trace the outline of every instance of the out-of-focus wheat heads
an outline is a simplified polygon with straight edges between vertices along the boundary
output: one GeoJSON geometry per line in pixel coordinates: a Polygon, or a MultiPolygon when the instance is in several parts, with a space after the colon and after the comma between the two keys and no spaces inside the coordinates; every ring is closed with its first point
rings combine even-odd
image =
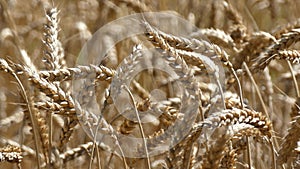
{"type": "MultiPolygon", "coordinates": [[[[300,61],[299,46],[300,34],[299,13],[300,1],[294,0],[242,0],[238,1],[230,0],[183,1],[179,0],[152,1],[148,0],[98,0],[50,1],[10,1],[0,0],[0,168],[110,168],[227,168],[255,168],[259,169],[272,168],[300,168],[299,123],[299,93],[300,61]],[[103,37],[106,46],[114,46],[107,52],[107,58],[99,64],[76,65],[79,53],[86,41],[102,26],[121,17],[137,12],[165,11],[180,16],[199,27],[188,35],[172,34],[149,21],[141,19],[140,23],[144,29],[144,34],[130,37],[114,45],[110,32],[103,37]],[[140,123],[119,114],[113,101],[111,84],[114,78],[127,78],[127,73],[135,69],[137,57],[143,57],[141,50],[131,51],[138,44],[146,48],[150,47],[163,53],[162,59],[174,70],[177,78],[169,78],[162,72],[154,69],[146,70],[135,76],[129,88],[137,110],[141,114],[150,110],[161,113],[157,119],[148,124],[140,123]],[[170,133],[166,134],[167,130],[185,115],[180,109],[184,102],[176,89],[176,81],[179,79],[191,88],[187,90],[186,97],[194,91],[197,97],[198,109],[191,130],[175,145],[167,152],[152,157],[150,153],[146,158],[130,158],[123,154],[119,134],[130,137],[142,137],[140,133],[141,127],[146,132],[143,139],[148,140],[149,150],[155,149],[160,140],[154,138],[171,137],[170,133]],[[100,119],[81,107],[71,88],[76,79],[93,81],[89,87],[95,89],[96,102],[102,111],[100,119]],[[225,71],[225,83],[221,96],[214,94],[216,88],[210,78],[211,72],[199,54],[220,61],[225,71]],[[109,135],[115,147],[90,139],[78,121],[85,121],[81,125],[91,128],[95,128],[109,135]],[[121,65],[123,71],[118,74],[116,68],[121,65]],[[220,103],[224,103],[219,107],[213,107],[220,103]],[[120,157],[112,152],[119,152],[120,157]],[[162,93],[156,94],[153,89],[162,93]]],[[[91,96],[90,90],[81,90],[85,97],[91,96]]],[[[171,26],[167,28],[176,30],[181,28],[171,26]]],[[[174,135],[179,135],[181,131],[175,131],[174,135]]],[[[153,63],[144,62],[147,67],[153,63]]]]}

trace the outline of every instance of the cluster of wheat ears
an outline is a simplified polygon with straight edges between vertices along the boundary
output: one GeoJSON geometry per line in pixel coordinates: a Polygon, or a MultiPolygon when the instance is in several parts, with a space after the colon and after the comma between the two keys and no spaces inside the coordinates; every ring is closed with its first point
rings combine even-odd
{"type": "MultiPolygon", "coordinates": [[[[194,168],[258,168],[300,168],[300,95],[298,83],[300,72],[300,55],[298,42],[300,39],[299,0],[191,0],[187,1],[175,0],[152,1],[148,0],[82,0],[49,2],[45,0],[20,1],[16,0],[0,0],[0,168],[154,168],[194,168]],[[184,37],[166,32],[144,19],[140,23],[144,30],[144,34],[131,37],[115,44],[112,40],[113,33],[101,37],[107,46],[112,46],[100,64],[76,65],[80,50],[93,33],[104,25],[120,17],[135,13],[167,11],[183,18],[200,29],[184,37]],[[143,57],[142,49],[151,47],[162,53],[162,58],[176,75],[171,77],[163,71],[154,68],[139,72],[133,79],[126,90],[130,97],[127,101],[134,107],[127,112],[136,112],[137,117],[148,110],[160,112],[160,116],[147,123],[125,117],[119,114],[116,105],[113,96],[117,89],[111,86],[113,79],[126,79],[138,64],[159,64],[157,60],[138,61],[143,57]],[[145,156],[141,158],[127,156],[126,151],[116,134],[141,138],[147,146],[140,145],[145,156]],[[218,78],[210,76],[216,72],[209,69],[199,54],[218,61],[224,70],[224,85],[219,84],[218,78]],[[148,153],[167,138],[175,136],[182,138],[167,151],[153,155],[148,153]],[[99,139],[89,137],[83,128],[94,128],[111,137],[111,145],[99,139]],[[179,121],[191,126],[184,135],[178,130],[167,130],[179,121]],[[76,79],[92,81],[86,88],[79,91],[72,90],[76,79]],[[99,104],[98,116],[85,109],[90,104],[99,104]],[[91,95],[97,99],[92,103],[86,101],[91,95]],[[145,143],[152,138],[159,138],[151,142],[145,143]],[[217,79],[217,86],[212,79],[217,79]],[[81,98],[75,97],[80,92],[81,98]],[[190,104],[191,100],[198,104],[190,104]],[[183,82],[178,86],[177,81],[183,82]],[[189,114],[192,110],[193,116],[189,114]]],[[[167,29],[177,29],[170,25],[167,29]]],[[[144,116],[150,119],[154,116],[144,116]]],[[[128,142],[128,149],[132,148],[128,142]]]]}

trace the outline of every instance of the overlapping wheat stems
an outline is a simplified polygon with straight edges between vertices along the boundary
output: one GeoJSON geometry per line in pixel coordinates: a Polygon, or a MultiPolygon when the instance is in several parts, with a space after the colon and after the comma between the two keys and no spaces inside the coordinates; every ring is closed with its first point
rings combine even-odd
{"type": "MultiPolygon", "coordinates": [[[[59,86],[55,85],[40,77],[39,74],[33,71],[26,67],[23,67],[19,65],[15,65],[18,67],[22,69],[23,69],[23,73],[27,76],[34,85],[49,97],[53,98],[52,99],[63,107],[68,109],[69,111],[73,113],[72,116],[73,114],[72,120],[73,118],[75,122],[75,126],[77,124],[79,120],[85,123],[82,123],[87,126],[91,129],[97,124],[101,125],[100,126],[100,129],[104,129],[102,128],[108,129],[108,134],[112,136],[116,141],[116,145],[119,145],[117,138],[114,135],[114,131],[112,127],[102,118],[98,119],[91,114],[91,113],[81,109],[81,106],[73,100],[73,99],[69,94],[64,92],[59,86]],[[77,105],[75,109],[75,104],[77,105]]],[[[61,144],[64,144],[69,141],[70,135],[72,133],[74,126],[70,126],[69,130],[66,131],[64,135],[65,137],[61,139],[61,144]]],[[[5,63],[5,61],[1,59],[2,62],[5,63]]],[[[126,167],[126,163],[124,160],[124,164],[126,167]]],[[[124,154],[122,156],[124,159],[124,154]]]]}
{"type": "MultiPolygon", "coordinates": [[[[42,78],[35,72],[29,68],[25,66],[22,66],[18,64],[11,65],[19,70],[23,70],[21,72],[17,72],[20,74],[23,73],[36,88],[40,89],[40,91],[44,93],[53,100],[53,101],[58,103],[58,104],[69,112],[72,112],[74,116],[75,115],[75,111],[74,102],[71,96],[65,93],[59,86],[49,82],[46,80],[42,78]]],[[[47,150],[46,146],[48,146],[48,141],[49,139],[46,125],[44,120],[38,116],[37,117],[38,127],[40,128],[41,134],[43,141],[43,147],[47,150]]],[[[69,137],[72,132],[72,130],[68,130],[66,135],[67,137],[62,139],[61,142],[62,140],[61,144],[67,142],[69,137]]],[[[8,64],[5,60],[1,59],[2,65],[8,65],[8,64]]],[[[14,69],[10,71],[14,72],[14,69]]]]}
{"type": "MultiPolygon", "coordinates": [[[[194,93],[194,96],[199,97],[198,94],[198,90],[196,84],[193,80],[193,76],[191,73],[190,69],[183,58],[181,57],[188,56],[194,56],[192,57],[196,58],[198,57],[194,53],[181,50],[174,48],[168,44],[168,40],[166,39],[155,31],[153,29],[148,23],[145,22],[143,23],[146,29],[146,35],[151,38],[155,38],[154,42],[162,49],[167,52],[170,56],[167,55],[166,59],[169,64],[174,70],[179,77],[180,80],[184,80],[183,83],[187,89],[187,93],[191,94],[194,93]]],[[[186,160],[184,163],[179,162],[182,161],[178,157],[181,153],[178,152],[183,151],[183,146],[178,147],[177,145],[176,149],[174,148],[170,153],[169,160],[169,164],[173,165],[172,166],[172,167],[177,168],[181,166],[186,167],[189,163],[190,162],[186,160]]],[[[179,130],[180,131],[174,131],[173,135],[178,136],[176,137],[181,138],[183,132],[179,130]]],[[[192,116],[189,117],[188,112],[185,112],[185,116],[187,116],[184,120],[188,123],[194,119],[190,119],[192,116]]],[[[163,134],[167,135],[166,133],[170,131],[167,131],[163,134]]],[[[183,143],[179,143],[180,146],[183,143]]],[[[186,97],[185,95],[182,97],[186,97]]],[[[181,98],[184,99],[186,98],[181,98]]]]}
{"type": "MultiPolygon", "coordinates": [[[[116,142],[118,142],[116,137],[114,136],[112,127],[104,121],[103,122],[104,119],[102,118],[98,120],[96,117],[92,116],[89,112],[82,110],[80,105],[77,104],[69,94],[64,92],[59,86],[55,85],[40,77],[39,74],[29,69],[29,68],[18,65],[14,65],[17,67],[22,70],[22,71],[35,86],[37,88],[51,98],[61,106],[68,109],[72,114],[73,115],[72,119],[77,122],[75,124],[80,120],[84,122],[83,124],[88,126],[91,129],[99,122],[102,128],[108,129],[108,133],[114,137],[112,138],[115,138],[116,142]],[[77,105],[75,110],[75,104],[77,105]]],[[[71,128],[65,132],[64,136],[66,136],[67,137],[61,139],[61,144],[65,144],[68,140],[73,130],[72,130],[74,126],[71,126],[71,128]]],[[[0,65],[4,65],[6,64],[8,65],[6,61],[2,59],[1,58],[2,64],[0,65]]]]}
{"type": "MultiPolygon", "coordinates": [[[[107,105],[113,103],[110,95],[115,89],[107,88],[113,79],[131,77],[131,72],[138,63],[130,56],[123,68],[124,72],[116,76],[116,71],[111,68],[120,63],[124,53],[128,52],[128,44],[123,42],[116,44],[106,60],[99,65],[65,67],[63,43],[65,48],[69,66],[73,64],[78,47],[77,40],[83,43],[91,36],[89,30],[94,31],[106,22],[135,11],[142,12],[154,10],[169,9],[185,18],[203,29],[190,35],[200,38],[204,34],[210,42],[202,39],[185,38],[165,33],[149,25],[145,32],[148,38],[169,64],[179,77],[172,79],[163,79],[160,86],[168,96],[173,95],[168,87],[182,79],[186,84],[199,83],[197,87],[190,85],[183,99],[178,97],[174,103],[171,98],[157,102],[152,101],[151,93],[143,88],[143,84],[133,80],[128,93],[134,91],[139,97],[134,108],[129,109],[126,113],[135,110],[144,111],[149,109],[162,113],[153,129],[146,124],[144,128],[155,133],[149,135],[147,144],[148,148],[159,148],[160,141],[171,138],[173,134],[181,137],[181,131],[170,131],[166,129],[183,117],[178,108],[196,91],[199,96],[199,109],[192,130],[169,152],[150,158],[148,165],[154,168],[250,168],[268,168],[273,154],[273,162],[271,168],[299,168],[300,160],[298,125],[299,121],[299,98],[300,94],[297,80],[300,74],[298,65],[290,65],[299,63],[299,45],[290,46],[300,40],[299,19],[295,19],[297,6],[292,7],[288,6],[292,1],[286,3],[276,0],[269,0],[267,4],[260,1],[249,2],[224,0],[204,1],[179,1],[175,5],[174,1],[157,2],[130,0],[111,0],[70,3],[60,4],[72,10],[72,14],[79,12],[81,21],[75,21],[62,8],[64,35],[74,34],[73,30],[80,33],[60,42],[58,9],[52,7],[43,14],[43,9],[30,11],[25,15],[19,15],[24,10],[41,5],[47,10],[51,2],[27,3],[0,0],[1,18],[0,42],[2,57],[9,57],[13,62],[0,58],[0,71],[8,72],[17,81],[20,92],[13,91],[8,82],[3,82],[8,86],[1,86],[0,98],[1,104],[0,127],[4,134],[0,139],[1,145],[11,145],[15,148],[8,147],[0,148],[0,161],[16,162],[21,168],[21,158],[26,168],[28,163],[39,162],[30,166],[54,168],[81,166],[86,168],[85,154],[94,159],[93,150],[97,151],[102,167],[118,168],[120,159],[113,159],[109,154],[95,149],[95,145],[103,150],[111,152],[121,152],[124,168],[138,168],[145,159],[131,159],[123,154],[116,132],[126,135],[136,134],[134,130],[141,123],[116,116],[109,124],[103,117],[97,117],[91,112],[84,110],[85,105],[78,102],[72,95],[75,91],[69,91],[71,80],[91,80],[93,84],[86,86],[88,90],[79,91],[84,95],[98,86],[98,81],[105,81],[105,94],[96,92],[98,105],[104,100],[105,109],[100,113],[115,112],[107,105]],[[214,99],[220,99],[213,95],[214,91],[212,83],[202,82],[207,80],[205,63],[198,54],[221,60],[239,82],[235,72],[247,73],[253,85],[242,75],[244,98],[240,87],[240,97],[234,93],[224,93],[224,110],[218,110],[214,114],[214,99]],[[84,122],[82,127],[90,129],[89,133],[95,140],[82,144],[76,139],[70,139],[78,121],[84,122]],[[274,165],[277,149],[267,147],[267,143],[273,145],[272,140],[281,136],[287,132],[282,141],[277,158],[277,166],[274,165]],[[100,142],[96,144],[97,132],[111,138],[115,147],[110,147],[100,142]],[[206,138],[208,133],[203,133],[206,128],[217,130],[216,137],[206,138]],[[52,140],[52,131],[63,129],[60,139],[52,140]],[[296,21],[276,30],[272,30],[276,23],[296,21]],[[289,109],[292,104],[290,129],[285,130],[290,120],[284,108],[289,109]],[[287,66],[278,64],[277,60],[286,60],[290,71],[283,74],[287,66]],[[42,52],[44,56],[44,65],[35,66],[42,52]],[[43,39],[39,31],[39,26],[45,21],[43,39]],[[290,88],[292,80],[296,89],[296,101],[292,98],[295,94],[290,88]],[[31,133],[27,131],[28,127],[33,129],[34,146],[31,145],[31,133]],[[45,51],[41,51],[37,43],[42,38],[45,51]],[[264,115],[249,108],[251,105],[256,109],[263,108],[264,115]],[[255,90],[258,94],[261,104],[256,104],[255,90]],[[249,140],[262,147],[249,146],[249,140]],[[21,95],[21,101],[14,100],[17,94],[21,95]],[[270,120],[268,114],[275,125],[273,130],[270,120]],[[262,76],[256,72],[265,69],[262,76]],[[274,86],[281,94],[272,91],[274,86]],[[15,131],[19,130],[25,131],[22,135],[15,131]],[[260,12],[269,17],[260,17],[260,12]],[[97,12],[90,10],[92,6],[97,12]],[[66,120],[63,124],[61,117],[66,120]],[[18,143],[12,139],[19,139],[18,143]],[[115,129],[113,124],[120,128],[115,129]],[[224,133],[218,132],[227,129],[224,133]],[[21,123],[24,117],[25,123],[21,123]],[[29,126],[23,126],[29,122],[29,126]],[[258,159],[261,155],[263,160],[258,159]],[[265,104],[264,99],[269,103],[265,104]]],[[[234,81],[232,77],[225,76],[227,90],[234,90],[231,85],[234,81]]],[[[101,39],[109,46],[113,45],[109,33],[101,39]]],[[[1,80],[11,80],[4,75],[1,80]]],[[[151,79],[141,78],[148,83],[151,79]]]]}
{"type": "Polygon", "coordinates": [[[259,136],[267,138],[267,141],[271,139],[272,134],[271,122],[264,116],[259,112],[254,111],[247,108],[241,109],[233,108],[227,109],[221,112],[217,112],[213,114],[202,122],[195,124],[190,134],[192,139],[194,135],[202,131],[203,127],[207,127],[212,128],[212,127],[219,128],[223,126],[229,127],[228,129],[232,128],[236,130],[233,135],[229,134],[225,135],[216,140],[220,143],[213,146],[216,147],[208,150],[210,151],[206,153],[205,159],[202,167],[207,168],[218,168],[224,155],[226,147],[224,143],[228,141],[232,137],[244,135],[252,135],[259,136]],[[243,127],[238,130],[236,125],[240,124],[246,125],[246,128],[243,127]]]}
{"type": "MultiPolygon", "coordinates": [[[[46,16],[47,22],[44,26],[44,38],[43,43],[45,47],[44,54],[44,60],[43,60],[45,64],[47,69],[50,70],[55,71],[60,69],[61,68],[65,67],[64,52],[64,50],[61,43],[59,39],[59,24],[58,13],[57,8],[51,8],[47,10],[46,11],[46,16]]],[[[62,129],[60,136],[60,143],[58,147],[59,150],[62,150],[64,145],[69,139],[74,129],[77,124],[77,121],[73,118],[69,118],[68,121],[65,117],[65,124],[63,128],[62,129]]],[[[52,127],[53,129],[52,120],[52,113],[50,113],[49,117],[49,129],[50,129],[49,133],[50,137],[50,145],[52,148],[52,127]]],[[[54,82],[57,86],[62,87],[62,85],[59,81],[57,82],[52,81],[50,82],[54,82]]]]}
{"type": "MultiPolygon", "coordinates": [[[[49,97],[53,99],[53,101],[61,105],[62,107],[67,108],[71,112],[75,113],[74,102],[72,97],[61,89],[59,86],[52,83],[43,78],[36,72],[30,69],[29,67],[20,65],[18,64],[13,64],[12,62],[12,66],[16,68],[19,75],[23,75],[28,77],[28,79],[36,88],[40,89],[40,91],[47,95],[49,97]],[[18,71],[18,70],[22,70],[23,71],[18,71]]],[[[1,59],[1,61],[4,65],[5,62],[8,66],[8,64],[5,60],[1,59]]],[[[13,72],[15,71],[13,70],[12,70],[13,72]]]]}
{"type": "MultiPolygon", "coordinates": [[[[167,50],[171,50],[167,48],[169,47],[168,46],[164,44],[164,40],[162,39],[160,39],[159,35],[153,35],[153,38],[154,36],[157,43],[158,41],[158,46],[159,44],[161,48],[167,50]]],[[[263,123],[260,124],[266,124],[266,128],[268,128],[267,131],[268,129],[267,135],[270,139],[271,135],[271,132],[270,134],[271,129],[270,127],[271,123],[270,122],[268,123],[263,122],[263,123]]],[[[181,163],[177,163],[176,161],[172,161],[172,165],[173,164],[177,167],[181,165],[181,163]]],[[[177,151],[176,154],[181,154],[181,153],[177,151]]],[[[177,158],[176,157],[176,155],[175,158],[174,156],[172,160],[177,158]]],[[[254,127],[258,127],[258,128],[260,127],[256,126],[254,127]]],[[[180,51],[179,54],[181,54],[180,51]]],[[[255,119],[254,121],[256,121],[255,119]]]]}
{"type": "MultiPolygon", "coordinates": [[[[173,165],[171,166],[174,167],[178,167],[182,165],[184,167],[188,166],[187,165],[186,163],[184,164],[180,163],[180,158],[177,158],[182,155],[182,154],[180,151],[180,147],[184,147],[186,145],[184,144],[183,145],[179,144],[179,148],[177,145],[176,149],[172,150],[175,152],[171,153],[176,155],[172,157],[171,158],[171,162],[168,163],[173,165]],[[179,156],[177,156],[178,154],[179,156]]],[[[151,31],[151,26],[150,28],[148,27],[148,34],[150,31],[150,38],[151,38],[155,39],[152,41],[156,42],[155,44],[159,46],[161,48],[167,50],[171,50],[169,49],[168,49],[168,45],[164,44],[164,39],[162,39],[158,33],[152,30],[151,31]]],[[[189,52],[182,52],[180,50],[176,50],[181,52],[178,52],[181,56],[186,56],[186,54],[184,54],[189,52]]],[[[163,34],[166,36],[163,38],[168,37],[165,39],[172,39],[172,36],[170,36],[166,34],[163,34]]],[[[178,43],[174,46],[178,47],[180,43],[178,43]]],[[[184,44],[183,41],[179,41],[181,40],[177,41],[182,43],[180,44],[184,44]]],[[[191,143],[193,142],[187,142],[190,144],[186,144],[187,145],[193,144],[191,143]]],[[[188,161],[187,155],[185,158],[187,158],[185,161],[188,161]]],[[[172,40],[170,40],[170,43],[172,43],[172,40]]],[[[243,103],[241,100],[241,104],[243,105],[243,103]]],[[[224,58],[227,60],[228,60],[226,57],[224,58]]],[[[230,65],[229,67],[231,67],[233,71],[233,69],[230,65]]],[[[200,59],[198,58],[197,58],[195,59],[200,59]]],[[[226,64],[227,66],[229,65],[227,64],[226,64]]],[[[228,62],[230,63],[229,60],[228,62]]],[[[189,147],[191,146],[187,146],[189,147]]],[[[186,151],[188,152],[190,151],[186,151]]],[[[188,154],[190,153],[186,153],[188,154]]],[[[176,44],[176,41],[175,42],[176,44]]]]}
{"type": "Polygon", "coordinates": [[[33,131],[35,143],[35,147],[36,151],[35,152],[36,154],[38,167],[40,167],[41,161],[40,162],[39,152],[39,148],[37,140],[38,140],[38,132],[36,131],[37,125],[36,119],[35,115],[36,113],[33,106],[33,102],[31,98],[29,97],[28,96],[22,83],[19,78],[16,74],[12,67],[3,59],[0,58],[0,70],[6,72],[10,74],[14,77],[18,84],[21,89],[22,94],[27,106],[31,123],[33,128],[33,131]]]}
{"type": "MultiPolygon", "coordinates": [[[[227,109],[220,112],[216,112],[202,122],[195,124],[190,134],[192,136],[202,132],[203,127],[215,128],[219,128],[223,126],[226,126],[230,128],[231,125],[233,129],[235,129],[234,125],[241,124],[247,125],[255,130],[257,129],[259,131],[259,135],[264,136],[270,141],[272,134],[272,125],[270,121],[264,116],[259,112],[254,111],[247,108],[242,109],[234,108],[230,108],[232,109],[227,109]]],[[[217,144],[216,145],[215,150],[211,150],[211,155],[207,154],[206,160],[207,161],[203,163],[203,167],[212,168],[217,168],[219,165],[224,155],[224,149],[226,148],[225,143],[229,138],[229,134],[226,139],[217,144]],[[221,148],[220,145],[224,145],[221,148]]],[[[237,130],[236,133],[243,133],[244,128],[241,128],[241,130],[237,130]]],[[[225,136],[221,138],[226,138],[225,136]]]]}
{"type": "MultiPolygon", "coordinates": [[[[45,16],[47,20],[47,22],[44,26],[44,38],[42,42],[43,42],[44,46],[44,57],[43,61],[45,65],[47,70],[57,70],[65,66],[64,55],[64,50],[61,43],[59,39],[59,24],[58,13],[57,8],[51,8],[46,10],[45,16]]],[[[43,126],[44,131],[41,132],[44,137],[48,136],[47,144],[43,145],[44,149],[49,153],[48,158],[48,163],[52,163],[51,158],[51,150],[53,145],[52,141],[53,119],[52,112],[46,109],[47,113],[47,117],[49,117],[46,125],[46,121],[42,118],[41,117],[39,121],[41,125],[38,126],[43,126]]],[[[70,135],[66,136],[62,136],[63,140],[66,138],[65,140],[68,140],[68,138],[71,134],[67,133],[70,135]]],[[[61,87],[59,82],[55,84],[60,87],[61,87]]],[[[62,147],[62,144],[60,144],[59,149],[63,148],[62,147]]],[[[75,125],[68,125],[69,127],[73,127],[75,125]]],[[[51,98],[49,102],[52,102],[51,98]]],[[[68,126],[67,129],[65,130],[68,130],[68,126]]],[[[63,135],[65,134],[60,134],[63,135]]],[[[62,143],[65,141],[61,142],[62,143]]]]}
{"type": "Polygon", "coordinates": [[[259,142],[260,140],[264,141],[263,143],[266,143],[264,142],[265,136],[261,134],[261,133],[258,128],[253,128],[250,126],[245,126],[247,125],[243,126],[234,126],[236,127],[234,133],[230,135],[230,139],[227,140],[226,145],[227,147],[224,153],[225,154],[222,159],[220,165],[220,167],[225,168],[235,168],[235,165],[238,159],[238,156],[243,153],[241,152],[244,150],[248,147],[247,144],[247,140],[243,138],[252,136],[254,139],[252,140],[259,142]]]}

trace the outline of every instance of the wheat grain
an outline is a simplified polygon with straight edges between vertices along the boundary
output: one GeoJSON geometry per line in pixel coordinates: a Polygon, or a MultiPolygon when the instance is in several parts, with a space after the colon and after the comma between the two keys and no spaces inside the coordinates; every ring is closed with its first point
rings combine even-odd
{"type": "Polygon", "coordinates": [[[63,60],[64,56],[64,52],[61,43],[58,39],[58,35],[59,29],[58,24],[58,12],[56,8],[52,8],[52,9],[46,11],[47,24],[44,25],[45,31],[44,36],[45,38],[43,42],[46,48],[44,52],[45,59],[43,60],[49,70],[53,70],[60,69],[61,65],[61,63],[65,64],[65,61],[63,60]]]}
{"type": "MultiPolygon", "coordinates": [[[[300,122],[300,116],[295,116],[292,121],[291,124],[290,129],[289,127],[287,135],[284,138],[278,153],[279,154],[278,159],[278,163],[281,164],[282,164],[288,161],[288,159],[293,157],[295,156],[295,152],[294,149],[296,148],[299,136],[299,126],[298,126],[300,122]]],[[[299,109],[295,103],[293,110],[293,112],[298,111],[299,113],[299,109]]],[[[295,114],[294,112],[293,114],[295,114]]]]}
{"type": "Polygon", "coordinates": [[[203,36],[208,38],[213,44],[226,48],[234,50],[236,50],[234,42],[230,35],[229,35],[223,31],[218,29],[201,29],[196,32],[191,33],[190,36],[193,38],[198,39],[198,37],[203,37],[203,36]]]}
{"type": "Polygon", "coordinates": [[[92,142],[87,142],[89,143],[82,144],[77,147],[67,151],[62,154],[59,155],[59,156],[63,161],[64,162],[70,161],[76,159],[78,157],[91,151],[91,147],[92,148],[94,143],[92,142]]]}
{"type": "Polygon", "coordinates": [[[94,74],[95,74],[95,78],[106,81],[110,82],[115,73],[115,71],[104,66],[100,65],[100,66],[91,65],[89,66],[79,66],[74,68],[70,68],[60,69],[52,71],[40,71],[39,73],[41,77],[46,79],[50,81],[56,81],[75,80],[81,78],[85,78],[94,74]]]}
{"type": "Polygon", "coordinates": [[[0,149],[0,162],[6,161],[8,162],[17,163],[21,163],[23,158],[21,150],[19,147],[16,147],[14,146],[9,145],[5,147],[0,149]]]}

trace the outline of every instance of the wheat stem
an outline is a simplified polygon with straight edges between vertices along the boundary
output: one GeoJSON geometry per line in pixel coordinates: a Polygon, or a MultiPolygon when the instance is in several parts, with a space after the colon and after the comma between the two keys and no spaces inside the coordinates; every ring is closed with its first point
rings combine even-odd
{"type": "Polygon", "coordinates": [[[134,106],[134,110],[137,118],[140,131],[141,135],[143,139],[144,146],[147,160],[147,165],[148,169],[151,169],[151,164],[148,150],[146,138],[144,132],[144,130],[142,126],[138,111],[136,105],[134,98],[128,87],[125,85],[121,86],[126,89],[125,90],[128,92],[128,93],[130,97],[131,101],[132,102],[134,106]]]}
{"type": "Polygon", "coordinates": [[[290,62],[291,61],[287,61],[289,69],[291,73],[294,85],[297,97],[300,97],[300,93],[298,84],[294,71],[292,66],[290,62]]]}

